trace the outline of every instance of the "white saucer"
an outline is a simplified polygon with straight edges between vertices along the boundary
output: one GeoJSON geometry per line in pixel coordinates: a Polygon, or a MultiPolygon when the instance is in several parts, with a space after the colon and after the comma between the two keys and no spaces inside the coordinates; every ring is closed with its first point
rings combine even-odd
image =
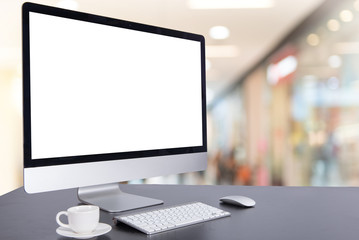
{"type": "Polygon", "coordinates": [[[85,234],[79,234],[72,231],[71,229],[62,227],[58,227],[56,230],[57,233],[62,236],[75,238],[80,239],[86,239],[102,235],[107,233],[113,228],[109,225],[104,223],[99,223],[95,230],[93,232],[85,234]]]}

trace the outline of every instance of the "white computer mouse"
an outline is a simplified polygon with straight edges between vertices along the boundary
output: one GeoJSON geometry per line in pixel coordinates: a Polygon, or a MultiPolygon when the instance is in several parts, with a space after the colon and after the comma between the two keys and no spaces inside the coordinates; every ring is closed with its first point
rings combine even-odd
{"type": "Polygon", "coordinates": [[[248,197],[242,196],[228,196],[220,198],[220,202],[221,200],[224,204],[225,203],[237,206],[246,207],[254,207],[256,203],[255,202],[254,200],[248,197]]]}

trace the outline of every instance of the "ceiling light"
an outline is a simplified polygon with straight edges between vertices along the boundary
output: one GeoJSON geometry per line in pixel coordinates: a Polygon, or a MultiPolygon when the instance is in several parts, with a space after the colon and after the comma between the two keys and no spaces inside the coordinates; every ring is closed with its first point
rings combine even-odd
{"type": "Polygon", "coordinates": [[[274,6],[274,1],[272,0],[188,0],[188,4],[189,8],[194,9],[230,9],[261,8],[270,8],[274,6]]]}
{"type": "Polygon", "coordinates": [[[318,35],[313,33],[308,35],[306,41],[307,39],[307,43],[311,46],[315,46],[319,45],[320,41],[320,39],[318,35]]]}
{"type": "Polygon", "coordinates": [[[328,58],[328,63],[331,68],[339,68],[342,64],[342,60],[340,56],[337,55],[333,55],[328,58]]]}
{"type": "Polygon", "coordinates": [[[237,46],[233,45],[222,45],[208,46],[207,44],[206,49],[206,57],[211,58],[230,58],[237,57],[239,54],[239,50],[237,46]]]}
{"type": "Polygon", "coordinates": [[[342,11],[341,11],[339,15],[341,20],[344,22],[351,22],[353,19],[353,13],[349,10],[344,10],[342,11]]]}
{"type": "Polygon", "coordinates": [[[209,32],[210,36],[214,39],[225,39],[229,37],[230,33],[229,29],[227,27],[223,26],[215,26],[211,28],[209,32]]]}
{"type": "Polygon", "coordinates": [[[335,19],[331,19],[327,22],[327,26],[329,30],[335,32],[339,30],[340,28],[340,24],[338,20],[335,19]]]}
{"type": "Polygon", "coordinates": [[[78,8],[78,3],[74,0],[60,0],[56,5],[57,7],[73,10],[77,10],[78,8]]]}

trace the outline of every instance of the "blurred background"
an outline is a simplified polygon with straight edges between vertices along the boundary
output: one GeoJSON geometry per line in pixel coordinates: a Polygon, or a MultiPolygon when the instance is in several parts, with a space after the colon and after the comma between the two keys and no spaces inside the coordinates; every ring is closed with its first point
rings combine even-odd
{"type": "MultiPolygon", "coordinates": [[[[359,186],[359,0],[353,0],[145,0],[35,0],[33,2],[154,25],[202,34],[206,39],[208,150],[208,169],[203,172],[169,176],[135,181],[150,183],[269,185],[298,186],[359,186]]],[[[22,185],[22,127],[21,6],[24,1],[0,0],[0,196],[22,185]]]]}

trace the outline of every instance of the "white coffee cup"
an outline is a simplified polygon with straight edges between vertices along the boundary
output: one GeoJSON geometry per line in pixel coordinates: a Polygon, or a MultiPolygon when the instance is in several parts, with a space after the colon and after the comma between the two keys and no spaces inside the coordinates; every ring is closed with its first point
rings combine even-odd
{"type": "Polygon", "coordinates": [[[80,206],[75,206],[70,208],[66,211],[62,211],[58,213],[57,212],[56,219],[57,223],[62,227],[68,228],[77,233],[82,234],[86,233],[90,233],[94,231],[98,225],[99,221],[99,208],[98,206],[90,205],[82,205],[80,206]],[[68,224],[64,224],[60,219],[61,214],[62,215],[66,215],[68,218],[68,224]]]}

